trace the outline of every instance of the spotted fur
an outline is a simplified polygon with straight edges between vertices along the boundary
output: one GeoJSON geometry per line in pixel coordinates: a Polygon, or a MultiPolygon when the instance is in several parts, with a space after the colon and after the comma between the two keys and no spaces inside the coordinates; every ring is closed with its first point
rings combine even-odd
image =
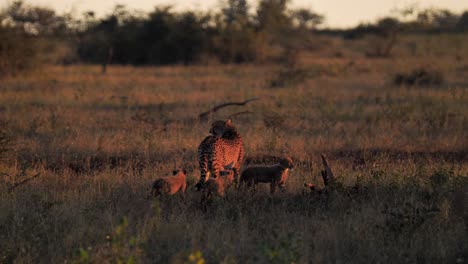
{"type": "Polygon", "coordinates": [[[231,169],[234,173],[234,179],[236,180],[239,176],[240,170],[244,157],[244,147],[242,138],[235,127],[232,125],[231,120],[224,121],[219,120],[214,122],[213,123],[210,132],[211,135],[207,136],[200,144],[198,148],[198,157],[200,169],[200,180],[197,186],[198,190],[211,176],[215,178],[219,177],[220,171],[231,169]]]}

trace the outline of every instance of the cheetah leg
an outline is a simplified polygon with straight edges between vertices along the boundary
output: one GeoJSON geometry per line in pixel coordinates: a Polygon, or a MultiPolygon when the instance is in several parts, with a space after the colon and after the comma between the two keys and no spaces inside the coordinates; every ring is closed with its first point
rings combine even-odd
{"type": "Polygon", "coordinates": [[[154,189],[151,191],[151,195],[154,197],[157,197],[161,195],[161,193],[159,189],[154,189]]]}
{"type": "Polygon", "coordinates": [[[234,173],[234,182],[236,185],[238,184],[240,180],[240,176],[241,168],[244,158],[244,156],[245,154],[243,145],[241,145],[241,147],[239,151],[239,155],[237,160],[236,165],[233,169],[234,173]]]}
{"type": "Polygon", "coordinates": [[[253,186],[252,191],[255,192],[257,191],[257,187],[258,183],[256,182],[250,181],[249,184],[249,188],[251,188],[253,184],[253,186]]]}
{"type": "Polygon", "coordinates": [[[182,187],[181,185],[181,191],[182,197],[185,202],[186,199],[186,192],[185,194],[186,188],[186,183],[183,183],[182,187]]]}
{"type": "Polygon", "coordinates": [[[199,182],[195,185],[195,187],[199,192],[206,181],[209,177],[208,164],[208,158],[206,154],[202,152],[203,151],[199,149],[199,160],[200,174],[200,178],[199,182]]]}
{"type": "Polygon", "coordinates": [[[238,167],[236,167],[232,169],[234,174],[234,180],[233,182],[234,186],[240,186],[241,182],[240,184],[240,174],[239,176],[240,168],[238,167]]]}
{"type": "MultiPolygon", "coordinates": [[[[212,174],[209,176],[211,176],[216,179],[217,178],[220,176],[220,170],[221,172],[224,168],[220,162],[217,158],[218,157],[216,149],[213,149],[213,150],[209,155],[207,163],[208,163],[208,171],[212,174]]],[[[206,178],[205,182],[207,180],[206,178]]]]}
{"type": "Polygon", "coordinates": [[[215,166],[212,171],[213,171],[213,178],[217,178],[220,177],[220,172],[222,169],[218,167],[220,166],[215,166]]]}
{"type": "Polygon", "coordinates": [[[244,185],[247,185],[243,179],[240,179],[238,183],[237,188],[239,190],[241,190],[244,185]]]}
{"type": "Polygon", "coordinates": [[[272,182],[270,186],[270,190],[271,194],[274,194],[276,187],[276,183],[272,182]]]}
{"type": "Polygon", "coordinates": [[[207,167],[208,167],[207,164],[206,159],[204,160],[200,160],[199,164],[200,168],[200,182],[203,183],[208,179],[209,173],[207,167]]]}
{"type": "Polygon", "coordinates": [[[280,185],[277,187],[279,188],[281,192],[285,192],[286,190],[284,184],[280,185]]]}
{"type": "Polygon", "coordinates": [[[207,197],[207,193],[204,191],[201,196],[201,200],[200,202],[202,210],[205,212],[207,211],[207,204],[208,200],[207,197]]]}
{"type": "Polygon", "coordinates": [[[224,170],[224,168],[217,160],[213,161],[213,158],[210,158],[209,162],[208,166],[209,165],[211,176],[215,179],[219,177],[220,177],[220,172],[224,170]]]}

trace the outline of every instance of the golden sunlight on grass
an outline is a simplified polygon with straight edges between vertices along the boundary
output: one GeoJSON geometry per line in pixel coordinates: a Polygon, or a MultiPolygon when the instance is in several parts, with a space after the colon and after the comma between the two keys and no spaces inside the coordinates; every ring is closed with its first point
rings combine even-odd
{"type": "Polygon", "coordinates": [[[16,143],[10,160],[0,166],[6,176],[1,178],[0,215],[1,260],[8,262],[34,262],[38,257],[47,262],[172,262],[176,263],[249,262],[272,263],[311,262],[449,262],[466,261],[466,193],[468,166],[466,70],[455,74],[452,70],[464,64],[449,57],[438,59],[438,68],[447,79],[443,85],[411,87],[392,85],[392,76],[398,72],[419,67],[432,59],[370,59],[318,58],[303,56],[297,74],[306,73],[306,78],[298,83],[288,71],[279,77],[280,66],[262,65],[229,66],[109,67],[105,76],[97,66],[49,67],[31,75],[5,79],[1,84],[0,113],[16,143]],[[244,138],[247,163],[272,163],[271,156],[291,155],[296,165],[286,185],[288,191],[271,196],[263,185],[256,194],[228,190],[225,199],[218,199],[205,211],[199,206],[200,196],[192,190],[199,175],[196,150],[200,141],[207,135],[210,123],[198,121],[198,114],[226,101],[243,101],[254,96],[261,99],[242,106],[227,107],[215,113],[212,119],[223,119],[238,112],[233,121],[244,138]],[[152,180],[169,174],[176,167],[187,168],[189,185],[185,200],[178,196],[146,200],[152,180]],[[345,186],[326,197],[310,194],[302,185],[311,181],[321,188],[320,155],[323,151],[327,154],[339,181],[345,186]],[[36,173],[41,175],[9,193],[6,188],[36,173]],[[272,87],[272,79],[285,85],[272,87]]]}

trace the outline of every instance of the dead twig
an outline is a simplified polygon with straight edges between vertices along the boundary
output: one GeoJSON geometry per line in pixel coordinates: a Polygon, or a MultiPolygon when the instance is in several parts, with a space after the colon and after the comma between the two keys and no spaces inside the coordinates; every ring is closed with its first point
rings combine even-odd
{"type": "Polygon", "coordinates": [[[199,114],[199,120],[206,120],[208,116],[212,114],[225,107],[234,105],[241,106],[245,105],[250,102],[260,100],[260,98],[251,98],[241,102],[229,102],[218,105],[214,107],[208,111],[199,114]]]}
{"type": "Polygon", "coordinates": [[[13,185],[8,188],[8,193],[11,193],[15,189],[20,186],[30,181],[39,176],[40,176],[41,173],[37,173],[37,174],[29,178],[23,180],[19,182],[17,182],[13,185]]]}
{"type": "Polygon", "coordinates": [[[325,186],[327,186],[335,180],[334,174],[329,166],[325,156],[324,154],[321,154],[322,161],[323,167],[324,165],[325,170],[322,170],[321,173],[323,180],[325,186]]]}

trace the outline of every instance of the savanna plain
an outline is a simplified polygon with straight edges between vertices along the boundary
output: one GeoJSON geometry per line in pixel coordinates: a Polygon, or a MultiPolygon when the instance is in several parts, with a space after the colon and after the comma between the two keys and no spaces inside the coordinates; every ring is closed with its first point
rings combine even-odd
{"type": "Polygon", "coordinates": [[[389,59],[369,58],[353,52],[366,43],[347,43],[331,37],[319,39],[331,52],[299,54],[294,66],[286,67],[279,64],[211,65],[149,67],[109,66],[106,74],[102,74],[99,66],[48,66],[31,73],[3,79],[0,83],[0,113],[5,151],[0,168],[0,262],[5,263],[360,263],[464,263],[468,261],[467,209],[468,159],[468,52],[465,44],[453,49],[443,43],[455,43],[444,36],[427,36],[417,42],[421,49],[409,54],[401,50],[389,59]],[[205,209],[200,204],[200,194],[192,189],[198,178],[197,146],[208,133],[211,121],[230,117],[244,139],[246,158],[245,164],[273,164],[276,157],[290,155],[296,165],[286,185],[286,191],[269,194],[267,186],[260,186],[259,192],[228,190],[225,198],[217,198],[205,209]],[[178,167],[187,169],[189,185],[185,196],[149,198],[151,182],[178,167]],[[320,153],[325,153],[340,185],[326,195],[312,193],[303,186],[303,182],[311,182],[322,188],[320,153]],[[444,81],[417,85],[395,84],[395,75],[421,68],[436,70],[444,81]],[[252,98],[259,98],[244,105],[224,107],[200,121],[199,114],[225,102],[241,102],[252,98]]]}

